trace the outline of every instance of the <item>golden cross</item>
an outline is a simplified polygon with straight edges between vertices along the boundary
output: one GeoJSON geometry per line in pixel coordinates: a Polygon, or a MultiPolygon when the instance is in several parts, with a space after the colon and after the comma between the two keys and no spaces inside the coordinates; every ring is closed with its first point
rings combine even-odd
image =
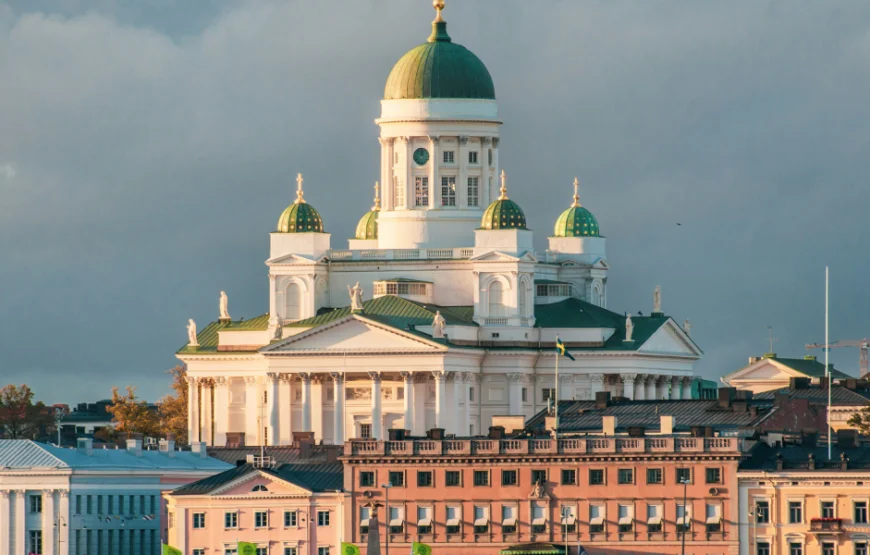
{"type": "Polygon", "coordinates": [[[499,200],[504,200],[508,199],[507,195],[506,180],[506,172],[502,169],[500,176],[501,181],[500,194],[499,200]]]}
{"type": "Polygon", "coordinates": [[[379,186],[379,182],[376,181],[374,187],[375,194],[374,197],[374,205],[372,209],[373,210],[380,210],[379,186]]]}
{"type": "Polygon", "coordinates": [[[574,187],[573,206],[576,207],[581,206],[579,199],[579,180],[576,176],[573,183],[574,187]]]}
{"type": "Polygon", "coordinates": [[[298,173],[296,178],[297,186],[297,197],[296,202],[299,203],[304,202],[303,193],[303,177],[301,173],[298,173]]]}

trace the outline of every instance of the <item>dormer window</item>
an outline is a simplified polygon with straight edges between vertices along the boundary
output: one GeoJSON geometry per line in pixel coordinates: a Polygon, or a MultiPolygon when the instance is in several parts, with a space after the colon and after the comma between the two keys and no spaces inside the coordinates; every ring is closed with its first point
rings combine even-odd
{"type": "Polygon", "coordinates": [[[536,280],[535,284],[537,297],[570,297],[572,284],[565,282],[561,282],[549,280],[536,280]]]}

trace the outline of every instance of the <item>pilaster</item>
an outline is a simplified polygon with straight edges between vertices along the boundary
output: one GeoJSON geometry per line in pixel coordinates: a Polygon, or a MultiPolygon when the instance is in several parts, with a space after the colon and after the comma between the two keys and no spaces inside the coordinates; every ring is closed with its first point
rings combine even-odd
{"type": "Polygon", "coordinates": [[[621,377],[623,384],[623,396],[629,399],[635,399],[635,381],[637,378],[637,374],[622,374],[621,377]]]}
{"type": "Polygon", "coordinates": [[[301,424],[302,428],[301,431],[312,432],[311,417],[311,374],[307,373],[298,373],[301,383],[301,397],[302,411],[301,424]]]}
{"type": "Polygon", "coordinates": [[[279,420],[279,441],[281,445],[290,445],[292,442],[292,414],[293,406],[291,374],[279,374],[280,381],[279,386],[279,403],[280,407],[279,420]]]}
{"type": "Polygon", "coordinates": [[[431,156],[430,158],[429,181],[429,209],[434,209],[439,208],[441,204],[440,173],[441,156],[439,144],[441,139],[436,136],[429,136],[431,156]]]}
{"type": "Polygon", "coordinates": [[[0,490],[0,553],[8,553],[13,552],[10,543],[10,534],[11,526],[10,517],[11,513],[10,498],[10,492],[7,490],[0,490]]]}
{"type": "Polygon", "coordinates": [[[55,490],[51,489],[47,489],[42,491],[42,530],[43,544],[42,555],[55,555],[56,540],[55,535],[55,509],[54,498],[55,490]]]}
{"type": "Polygon", "coordinates": [[[199,441],[200,434],[199,425],[199,394],[198,379],[193,377],[188,377],[188,437],[190,442],[199,441]]]}
{"type": "Polygon", "coordinates": [[[12,553],[27,553],[26,541],[25,516],[26,507],[25,502],[26,491],[22,489],[15,491],[15,527],[14,550],[12,553]]]}
{"type": "Polygon", "coordinates": [[[213,445],[218,446],[225,446],[227,441],[227,434],[229,427],[229,400],[228,379],[225,377],[217,377],[214,381],[214,432],[213,445]]]}
{"type": "Polygon", "coordinates": [[[279,384],[279,375],[276,373],[267,373],[267,379],[268,393],[267,397],[268,421],[268,431],[267,444],[271,446],[279,445],[280,419],[279,384]]]}
{"type": "Polygon", "coordinates": [[[323,405],[324,396],[323,385],[323,376],[318,374],[314,374],[311,380],[311,419],[312,429],[316,441],[319,442],[324,439],[324,421],[323,414],[324,410],[323,405]]]}
{"type": "Polygon", "coordinates": [[[446,396],[446,390],[445,380],[446,376],[444,371],[433,371],[432,374],[435,381],[435,389],[436,397],[435,412],[436,428],[444,428],[447,419],[446,396]]]}
{"type": "Polygon", "coordinates": [[[69,490],[59,490],[59,508],[58,515],[64,518],[63,520],[57,519],[60,525],[58,531],[60,538],[60,550],[58,555],[69,555],[69,544],[70,528],[69,521],[70,517],[69,502],[69,490]]]}
{"type": "Polygon", "coordinates": [[[334,397],[333,444],[340,445],[344,443],[345,436],[344,432],[345,416],[344,405],[345,407],[344,379],[344,375],[336,372],[331,374],[334,384],[334,397]]]}
{"type": "Polygon", "coordinates": [[[522,406],[521,391],[522,387],[521,383],[522,373],[508,373],[505,375],[508,382],[508,387],[509,415],[514,416],[522,414],[522,406]]]}
{"type": "Polygon", "coordinates": [[[213,427],[213,410],[212,399],[213,381],[211,378],[201,379],[200,405],[201,409],[201,441],[205,441],[207,445],[213,445],[213,437],[212,433],[213,427]]]}
{"type": "Polygon", "coordinates": [[[382,410],[381,372],[368,372],[372,383],[372,394],[371,398],[372,408],[372,439],[381,440],[384,438],[382,428],[383,423],[382,410]]]}
{"type": "Polygon", "coordinates": [[[401,372],[401,376],[403,381],[404,392],[403,407],[403,428],[410,431],[414,430],[413,415],[414,391],[413,384],[413,375],[409,372],[401,372]]]}
{"type": "Polygon", "coordinates": [[[259,382],[258,377],[252,376],[248,376],[244,378],[246,387],[245,394],[245,444],[251,446],[261,445],[264,439],[261,432],[260,425],[261,415],[259,414],[261,405],[259,382]]]}

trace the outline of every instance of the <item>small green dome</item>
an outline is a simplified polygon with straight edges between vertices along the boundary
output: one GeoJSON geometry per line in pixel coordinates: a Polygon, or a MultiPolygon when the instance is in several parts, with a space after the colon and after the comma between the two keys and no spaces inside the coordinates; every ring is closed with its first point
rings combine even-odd
{"type": "Polygon", "coordinates": [[[506,176],[503,170],[501,176],[502,183],[500,191],[501,195],[497,200],[490,204],[484,213],[481,223],[481,229],[490,230],[515,229],[527,229],[525,216],[523,211],[519,205],[507,197],[506,180],[506,176]]]}
{"type": "Polygon", "coordinates": [[[366,213],[359,221],[356,228],[355,239],[367,240],[376,239],[378,238],[377,222],[379,213],[379,210],[373,210],[366,213]]]}
{"type": "Polygon", "coordinates": [[[277,232],[282,233],[300,233],[309,232],[324,233],[323,223],[318,211],[304,200],[302,188],[302,177],[300,173],[297,178],[298,187],[296,201],[285,209],[279,218],[277,226],[277,232]]]}
{"type": "Polygon", "coordinates": [[[468,49],[451,41],[439,9],[437,18],[432,24],[433,30],[427,42],[414,48],[405,54],[395,65],[390,73],[386,83],[384,96],[384,100],[405,99],[449,98],[474,99],[495,99],[495,92],[492,78],[487,68],[479,58],[468,49]]]}
{"type": "Polygon", "coordinates": [[[575,178],[574,186],[575,188],[573,204],[559,216],[554,227],[554,237],[599,237],[599,226],[597,220],[591,212],[580,204],[578,191],[579,181],[575,178]]]}

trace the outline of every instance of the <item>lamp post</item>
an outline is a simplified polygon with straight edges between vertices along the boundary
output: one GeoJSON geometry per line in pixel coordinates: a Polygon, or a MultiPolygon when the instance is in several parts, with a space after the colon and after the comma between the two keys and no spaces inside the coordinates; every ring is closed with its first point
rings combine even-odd
{"type": "Polygon", "coordinates": [[[682,528],[681,549],[681,555],[685,555],[685,540],[687,528],[688,521],[687,500],[687,486],[689,481],[686,477],[680,481],[684,485],[684,489],[683,510],[684,512],[682,528]]]}
{"type": "Polygon", "coordinates": [[[569,519],[570,510],[568,506],[561,506],[561,512],[563,528],[563,535],[565,546],[565,555],[569,555],[568,539],[567,535],[568,517],[569,519]]]}
{"type": "Polygon", "coordinates": [[[385,502],[386,508],[385,531],[385,555],[389,555],[390,531],[390,517],[389,494],[389,490],[392,486],[392,482],[387,482],[386,484],[382,484],[381,487],[385,489],[385,502]]]}
{"type": "Polygon", "coordinates": [[[56,536],[57,536],[56,543],[56,554],[60,555],[61,539],[61,528],[67,526],[65,518],[58,514],[55,520],[56,536]]]}

